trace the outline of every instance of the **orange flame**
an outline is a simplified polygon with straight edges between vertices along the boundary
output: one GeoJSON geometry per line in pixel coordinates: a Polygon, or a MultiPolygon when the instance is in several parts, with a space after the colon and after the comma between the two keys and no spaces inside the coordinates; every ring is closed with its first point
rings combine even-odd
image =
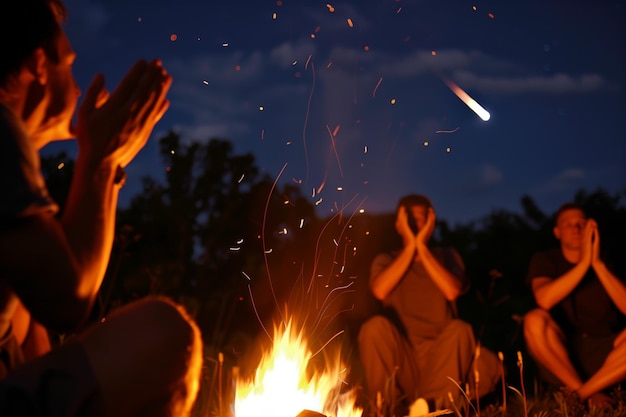
{"type": "Polygon", "coordinates": [[[355,406],[356,392],[341,393],[342,375],[344,368],[339,359],[334,365],[327,364],[325,371],[308,374],[307,367],[313,356],[308,348],[303,334],[294,330],[290,321],[281,334],[278,329],[274,329],[274,341],[272,351],[264,355],[252,381],[237,381],[235,404],[235,417],[294,417],[304,410],[317,411],[329,417],[361,417],[363,410],[355,406]]]}

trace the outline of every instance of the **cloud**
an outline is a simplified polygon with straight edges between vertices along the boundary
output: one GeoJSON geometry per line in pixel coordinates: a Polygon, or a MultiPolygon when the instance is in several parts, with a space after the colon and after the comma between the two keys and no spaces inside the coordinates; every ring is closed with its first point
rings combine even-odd
{"type": "Polygon", "coordinates": [[[482,186],[491,186],[502,182],[504,176],[501,170],[490,164],[484,164],[481,169],[482,170],[481,175],[480,181],[482,186]]]}
{"type": "Polygon", "coordinates": [[[605,91],[616,91],[618,87],[597,74],[587,74],[576,76],[561,73],[550,76],[538,76],[516,77],[479,76],[468,71],[456,71],[453,76],[454,80],[465,89],[471,89],[477,91],[494,94],[518,94],[541,93],[559,94],[582,93],[589,93],[605,91]]]}
{"type": "Polygon", "coordinates": [[[90,34],[99,32],[111,19],[111,13],[107,12],[103,4],[98,3],[88,0],[70,0],[65,2],[68,9],[72,10],[72,16],[69,17],[74,22],[81,22],[81,29],[90,34]]]}
{"type": "Polygon", "coordinates": [[[572,190],[576,189],[581,187],[581,183],[588,177],[587,173],[582,169],[578,168],[567,168],[555,175],[537,188],[537,192],[541,194],[546,193],[558,192],[572,190]]]}

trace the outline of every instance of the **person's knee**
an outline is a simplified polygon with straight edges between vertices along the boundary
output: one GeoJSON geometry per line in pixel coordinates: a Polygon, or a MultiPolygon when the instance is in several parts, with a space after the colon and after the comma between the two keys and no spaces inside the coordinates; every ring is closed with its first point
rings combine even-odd
{"type": "Polygon", "coordinates": [[[360,345],[362,346],[365,344],[370,344],[385,337],[384,335],[388,333],[391,324],[388,319],[382,316],[378,315],[372,317],[362,324],[359,331],[358,340],[360,345]]]}
{"type": "Polygon", "coordinates": [[[528,311],[524,316],[523,323],[523,328],[524,336],[526,340],[533,340],[542,335],[546,326],[550,319],[549,313],[542,309],[539,308],[528,311]]]}
{"type": "Polygon", "coordinates": [[[154,343],[154,348],[158,349],[165,358],[180,360],[186,362],[187,368],[193,369],[201,365],[202,349],[202,342],[199,329],[183,307],[166,298],[147,298],[137,302],[137,319],[143,321],[137,325],[143,326],[148,335],[143,334],[154,343]]]}

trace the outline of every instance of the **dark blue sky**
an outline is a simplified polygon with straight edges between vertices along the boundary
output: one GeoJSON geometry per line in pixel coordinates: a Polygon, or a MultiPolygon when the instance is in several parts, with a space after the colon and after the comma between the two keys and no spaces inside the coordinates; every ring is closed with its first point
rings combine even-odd
{"type": "MultiPolygon", "coordinates": [[[[74,72],[83,92],[96,72],[103,72],[111,89],[137,58],[161,58],[175,80],[169,95],[172,105],[139,158],[128,168],[129,180],[121,201],[137,192],[142,175],[163,176],[156,139],[172,128],[188,140],[229,139],[237,152],[254,152],[259,166],[273,178],[288,164],[280,180],[301,182],[303,193],[319,204],[320,215],[330,214],[354,198],[367,212],[391,211],[399,197],[413,191],[431,196],[439,217],[454,223],[476,220],[495,209],[520,210],[519,198],[527,193],[548,213],[583,188],[591,192],[600,186],[614,193],[626,189],[626,137],[622,126],[626,110],[625,80],[626,70],[626,10],[622,1],[393,1],[300,1],[96,0],[66,0],[70,15],[66,28],[78,56],[74,72]],[[490,112],[491,119],[484,123],[443,82],[447,76],[490,112]]],[[[355,202],[347,208],[348,212],[358,209],[355,202]]]]}

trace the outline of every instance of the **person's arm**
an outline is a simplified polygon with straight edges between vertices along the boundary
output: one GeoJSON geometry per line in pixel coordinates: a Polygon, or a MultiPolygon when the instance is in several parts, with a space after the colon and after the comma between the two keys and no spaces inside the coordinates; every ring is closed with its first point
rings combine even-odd
{"type": "Polygon", "coordinates": [[[605,289],[611,299],[619,310],[626,316],[626,286],[606,265],[602,260],[600,256],[600,234],[594,221],[592,224],[594,228],[592,253],[591,266],[594,270],[599,280],[605,289]]]}
{"type": "Polygon", "coordinates": [[[415,241],[408,222],[408,213],[404,207],[399,207],[396,218],[396,228],[400,234],[403,240],[403,247],[398,256],[394,258],[392,262],[381,271],[374,273],[370,280],[370,289],[372,293],[377,299],[382,300],[386,298],[396,286],[402,278],[412,263],[415,257],[415,241]]]}
{"type": "Polygon", "coordinates": [[[429,208],[425,226],[418,233],[415,240],[417,251],[425,269],[434,283],[442,292],[447,300],[452,301],[456,300],[466,289],[467,282],[462,272],[464,269],[462,261],[456,250],[452,250],[452,256],[455,262],[458,266],[454,273],[439,262],[428,247],[427,242],[434,229],[435,221],[435,214],[433,209],[429,208]]]}
{"type": "Polygon", "coordinates": [[[154,126],[166,111],[169,103],[165,97],[172,80],[159,63],[138,61],[111,95],[105,91],[103,76],[97,76],[87,92],[78,114],[77,136],[79,151],[73,180],[63,216],[60,222],[49,213],[36,213],[25,218],[5,233],[0,240],[0,249],[8,248],[15,257],[6,268],[6,276],[16,293],[36,320],[57,330],[73,330],[86,320],[106,271],[113,240],[117,199],[120,186],[114,183],[116,169],[125,167],[145,144],[154,126]]]}
{"type": "Polygon", "coordinates": [[[549,310],[568,296],[578,285],[585,275],[591,263],[592,239],[592,227],[589,221],[586,224],[583,236],[583,245],[581,251],[581,259],[573,268],[561,275],[556,277],[544,275],[540,273],[531,278],[531,288],[538,306],[545,310],[549,310]]]}

